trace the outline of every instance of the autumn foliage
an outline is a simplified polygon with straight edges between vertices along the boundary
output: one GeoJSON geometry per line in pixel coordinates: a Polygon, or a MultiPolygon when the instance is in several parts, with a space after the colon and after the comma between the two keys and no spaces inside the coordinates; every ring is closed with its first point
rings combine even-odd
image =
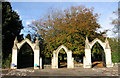
{"type": "Polygon", "coordinates": [[[33,21],[31,26],[30,24],[30,26],[35,32],[34,34],[40,35],[38,36],[41,37],[42,43],[41,50],[41,54],[46,56],[51,57],[52,55],[53,50],[57,49],[59,46],[63,44],[64,45],[69,49],[72,50],[74,56],[75,55],[83,55],[84,53],[85,43],[85,39],[87,35],[90,41],[96,38],[96,37],[102,39],[103,39],[103,34],[107,33],[105,32],[99,32],[101,33],[96,32],[100,27],[100,25],[98,23],[98,18],[99,18],[97,13],[94,13],[94,8],[87,8],[83,6],[71,6],[73,7],[64,10],[52,9],[51,10],[45,17],[39,20],[33,21]]]}

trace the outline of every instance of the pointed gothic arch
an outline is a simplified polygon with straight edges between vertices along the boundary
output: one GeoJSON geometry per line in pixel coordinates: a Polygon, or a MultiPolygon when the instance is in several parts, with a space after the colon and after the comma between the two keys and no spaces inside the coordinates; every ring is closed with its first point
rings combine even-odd
{"type": "Polygon", "coordinates": [[[72,51],[68,50],[66,46],[62,45],[60,46],[55,50],[53,52],[52,64],[52,68],[58,68],[58,55],[60,50],[63,49],[64,49],[67,55],[67,68],[73,68],[74,67],[74,63],[73,62],[74,58],[72,58],[72,51]]]}
{"type": "Polygon", "coordinates": [[[62,45],[58,47],[55,52],[59,54],[59,51],[62,49],[64,49],[67,55],[68,50],[66,46],[62,45]]]}
{"type": "Polygon", "coordinates": [[[32,43],[28,38],[24,38],[26,39],[24,40],[19,43],[17,43],[18,49],[22,49],[21,48],[26,42],[29,46],[30,44],[30,46],[32,49],[33,50],[34,50],[35,44],[36,43],[32,43]]]}
{"type": "Polygon", "coordinates": [[[40,56],[39,44],[38,37],[35,42],[36,43],[32,43],[29,39],[25,38],[25,39],[18,43],[17,38],[17,36],[14,41],[14,44],[12,50],[12,56],[11,69],[17,69],[17,61],[18,53],[21,47],[26,43],[31,47],[34,53],[34,69],[37,69],[42,68],[42,59],[41,61],[42,57],[41,59],[40,56]]]}
{"type": "Polygon", "coordinates": [[[97,66],[97,67],[106,67],[106,59],[105,59],[105,49],[103,48],[103,46],[101,46],[101,44],[97,40],[94,45],[92,46],[92,48],[91,48],[91,65],[92,65],[92,68],[97,66]],[[95,53],[93,52],[93,49],[94,47],[97,48],[97,49],[95,53]],[[98,49],[98,47],[100,47],[100,49],[98,49]],[[98,45],[100,45],[98,46],[98,45]],[[95,46],[96,46],[96,47],[95,46]],[[99,51],[99,52],[98,52],[99,51]]]}
{"type": "Polygon", "coordinates": [[[17,59],[17,69],[28,68],[28,67],[33,68],[34,66],[34,52],[31,46],[26,42],[20,47],[20,48],[18,52],[17,59]],[[25,51],[28,50],[29,50],[29,53],[25,51]],[[27,46],[27,47],[26,48],[26,46],[27,46]]]}
{"type": "Polygon", "coordinates": [[[113,67],[113,64],[111,58],[111,49],[109,45],[109,40],[108,42],[107,37],[105,41],[106,42],[103,42],[97,38],[95,39],[91,42],[90,43],[88,39],[86,36],[85,47],[85,56],[83,58],[83,62],[84,66],[83,64],[84,68],[91,68],[92,67],[91,60],[91,50],[94,44],[97,42],[103,47],[105,54],[105,58],[106,60],[105,59],[106,65],[106,67],[113,67]]]}
{"type": "Polygon", "coordinates": [[[90,48],[91,48],[95,45],[94,44],[98,42],[103,48],[104,50],[104,43],[100,40],[97,38],[93,40],[90,44],[90,48]]]}

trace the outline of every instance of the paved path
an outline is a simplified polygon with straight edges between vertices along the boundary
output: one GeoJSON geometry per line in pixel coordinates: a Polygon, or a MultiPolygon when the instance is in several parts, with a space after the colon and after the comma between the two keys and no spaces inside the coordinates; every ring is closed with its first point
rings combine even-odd
{"type": "Polygon", "coordinates": [[[68,69],[66,68],[52,69],[43,69],[37,70],[27,69],[23,69],[9,70],[3,70],[2,72],[2,76],[118,76],[118,68],[119,67],[115,66],[111,68],[88,68],[90,69],[86,68],[86,69],[81,67],[79,68],[68,69]]]}

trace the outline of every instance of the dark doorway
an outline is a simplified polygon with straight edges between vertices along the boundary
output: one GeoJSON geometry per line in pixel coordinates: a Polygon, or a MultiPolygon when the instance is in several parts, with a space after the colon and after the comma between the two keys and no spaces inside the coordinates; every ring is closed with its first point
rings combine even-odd
{"type": "Polygon", "coordinates": [[[25,43],[21,48],[18,54],[17,65],[18,70],[19,69],[24,68],[32,68],[33,70],[34,64],[34,53],[32,49],[29,44],[25,43]]]}
{"type": "Polygon", "coordinates": [[[62,49],[59,51],[58,58],[58,68],[67,68],[67,56],[66,52],[62,49]]]}
{"type": "Polygon", "coordinates": [[[91,53],[92,68],[93,67],[106,67],[105,54],[103,47],[97,42],[97,44],[96,42],[92,48],[91,53]]]}

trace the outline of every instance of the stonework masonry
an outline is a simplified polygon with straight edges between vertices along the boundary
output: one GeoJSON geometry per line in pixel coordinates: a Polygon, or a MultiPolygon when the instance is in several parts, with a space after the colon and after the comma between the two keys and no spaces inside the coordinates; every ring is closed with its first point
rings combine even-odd
{"type": "Polygon", "coordinates": [[[34,53],[34,69],[40,69],[38,68],[42,69],[42,60],[41,59],[43,58],[40,58],[40,53],[39,44],[38,37],[35,42],[36,43],[32,43],[28,38],[26,38],[22,41],[18,43],[17,38],[17,36],[14,41],[14,44],[12,50],[12,56],[11,69],[17,69],[17,59],[18,53],[21,47],[26,43],[28,43],[31,47],[34,53]],[[37,65],[37,66],[36,67],[36,65],[37,65]]]}
{"type": "Polygon", "coordinates": [[[103,47],[105,55],[106,63],[106,67],[113,67],[113,65],[111,57],[111,49],[109,45],[109,43],[107,39],[107,37],[104,43],[100,40],[97,38],[92,41],[93,42],[89,42],[88,38],[86,36],[85,47],[85,56],[83,58],[83,67],[86,68],[91,68],[92,67],[91,58],[91,50],[94,44],[97,42],[103,47]]]}
{"type": "MultiPolygon", "coordinates": [[[[14,41],[14,44],[12,50],[12,56],[11,69],[17,69],[17,58],[20,48],[26,43],[28,43],[31,47],[34,53],[34,69],[42,69],[42,58],[40,57],[40,53],[39,42],[38,37],[35,42],[36,43],[32,43],[29,39],[25,38],[23,41],[19,42],[17,40],[17,36],[14,41]]],[[[92,67],[91,56],[91,50],[94,44],[97,42],[103,47],[105,55],[105,59],[106,67],[113,67],[113,64],[111,58],[111,49],[109,45],[109,40],[108,42],[107,37],[105,41],[106,42],[103,42],[97,38],[95,39],[91,42],[90,43],[88,39],[86,36],[85,47],[85,56],[83,58],[83,68],[90,68],[92,67]]],[[[74,58],[72,56],[72,51],[67,49],[69,48],[65,47],[67,46],[62,45],[60,46],[55,50],[53,52],[52,63],[51,67],[54,68],[58,68],[58,55],[60,50],[63,49],[64,49],[67,55],[67,68],[74,68],[74,58]]]]}

